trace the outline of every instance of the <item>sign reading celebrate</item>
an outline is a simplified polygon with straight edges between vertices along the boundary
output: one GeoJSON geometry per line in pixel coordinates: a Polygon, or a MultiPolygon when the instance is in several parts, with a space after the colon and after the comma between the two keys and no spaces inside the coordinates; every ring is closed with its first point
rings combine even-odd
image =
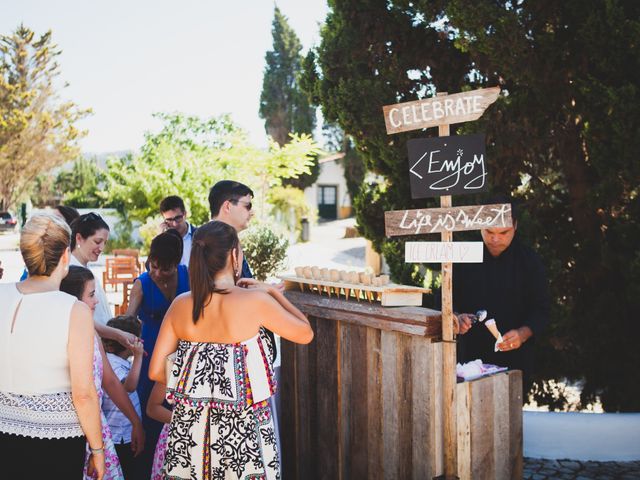
{"type": "Polygon", "coordinates": [[[385,213],[385,228],[387,237],[458,231],[474,230],[492,228],[508,228],[512,226],[511,204],[491,204],[489,205],[424,209],[389,211],[385,213]]]}
{"type": "Polygon", "coordinates": [[[482,192],[487,189],[485,159],[485,138],[483,134],[461,136],[452,136],[409,140],[407,144],[409,161],[409,171],[411,194],[413,199],[456,194],[465,194],[482,192]]]}
{"type": "Polygon", "coordinates": [[[427,128],[445,124],[453,124],[476,120],[480,117],[487,107],[497,100],[500,90],[499,86],[449,95],[436,97],[409,102],[385,106],[383,108],[387,134],[392,134],[401,132],[427,128]]]}

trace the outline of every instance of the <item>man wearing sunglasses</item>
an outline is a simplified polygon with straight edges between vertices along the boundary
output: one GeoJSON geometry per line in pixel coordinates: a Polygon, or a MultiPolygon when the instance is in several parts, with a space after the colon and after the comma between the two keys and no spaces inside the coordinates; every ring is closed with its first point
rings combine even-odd
{"type": "MultiPolygon", "coordinates": [[[[211,219],[224,222],[234,227],[238,233],[246,229],[253,215],[252,205],[253,191],[247,186],[239,182],[228,180],[223,180],[218,182],[210,189],[209,200],[211,219]]],[[[241,278],[246,279],[252,279],[253,275],[244,255],[243,260],[241,278]]],[[[270,331],[265,329],[273,349],[273,358],[275,362],[277,354],[277,349],[274,334],[270,331]]],[[[271,396],[269,401],[274,417],[278,419],[275,396],[271,396]]],[[[276,420],[276,440],[280,451],[278,422],[276,420]]],[[[275,373],[277,379],[279,375],[279,366],[275,373]]],[[[283,288],[282,284],[277,288],[283,288]]]]}
{"type": "Polygon", "coordinates": [[[162,224],[163,231],[169,229],[174,229],[178,231],[182,237],[183,241],[183,253],[180,264],[188,267],[191,249],[193,234],[195,230],[194,226],[187,222],[187,215],[185,206],[183,200],[178,196],[168,196],[161,201],[159,207],[161,214],[164,220],[162,224]]]}

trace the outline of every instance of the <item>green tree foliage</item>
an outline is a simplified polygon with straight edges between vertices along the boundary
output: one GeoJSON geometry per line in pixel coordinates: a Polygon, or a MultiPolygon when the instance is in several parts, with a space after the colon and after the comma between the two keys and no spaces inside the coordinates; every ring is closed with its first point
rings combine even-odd
{"type": "Polygon", "coordinates": [[[100,185],[104,180],[104,174],[97,166],[95,160],[91,160],[81,157],[75,161],[71,169],[67,171],[61,171],[57,176],[55,182],[55,190],[62,195],[62,204],[79,208],[96,208],[104,206],[104,200],[99,194],[100,185]]]}
{"type": "MultiPolygon", "coordinates": [[[[272,27],[273,49],[267,52],[265,57],[266,65],[264,73],[259,113],[261,118],[265,119],[265,128],[268,135],[281,147],[290,142],[292,133],[312,135],[315,125],[315,109],[311,106],[306,94],[300,89],[299,78],[302,68],[303,58],[301,54],[302,46],[298,37],[279,8],[275,6],[272,27]]],[[[303,189],[315,182],[319,173],[319,166],[316,159],[310,170],[310,174],[306,174],[294,179],[289,179],[286,183],[297,188],[303,189]]]]}
{"type": "MultiPolygon", "coordinates": [[[[355,203],[359,222],[365,233],[385,253],[396,279],[408,278],[398,243],[384,238],[382,212],[391,209],[434,206],[434,200],[411,202],[407,178],[406,139],[435,134],[435,130],[386,136],[381,105],[412,100],[437,91],[457,92],[464,89],[500,85],[504,93],[480,120],[458,127],[458,133],[486,132],[490,180],[494,188],[511,192],[522,200],[528,213],[520,220],[519,231],[539,250],[548,266],[555,311],[546,337],[539,342],[539,371],[541,378],[583,379],[582,402],[587,403],[599,397],[608,411],[640,409],[640,351],[635,344],[640,328],[632,319],[640,307],[640,201],[638,197],[640,181],[640,145],[633,140],[640,135],[640,92],[637,74],[640,69],[640,3],[620,0],[600,1],[531,2],[450,0],[446,1],[363,0],[352,2],[333,0],[320,45],[304,77],[326,118],[337,123],[354,138],[370,169],[384,176],[385,182],[365,188],[355,203]]],[[[453,200],[467,204],[481,201],[468,196],[453,200]]]]}
{"type": "Polygon", "coordinates": [[[268,150],[258,149],[249,143],[246,133],[234,125],[228,116],[205,119],[174,114],[156,115],[165,123],[160,132],[146,135],[145,143],[139,154],[111,159],[108,163],[105,189],[110,204],[119,210],[127,220],[145,223],[149,217],[157,216],[159,202],[168,195],[178,195],[183,198],[192,222],[197,225],[209,220],[208,192],[212,185],[223,179],[236,179],[250,186],[255,192],[255,207],[260,219],[267,219],[269,212],[269,193],[272,188],[281,186],[283,179],[296,177],[309,171],[312,157],[318,154],[318,147],[308,135],[294,136],[290,143],[281,148],[273,141],[268,150]]]}
{"type": "Polygon", "coordinates": [[[60,73],[57,57],[62,53],[52,41],[52,35],[50,31],[37,38],[32,30],[20,25],[13,34],[0,36],[0,209],[12,207],[26,191],[37,176],[76,157],[78,153],[77,141],[85,134],[74,126],[76,121],[87,115],[88,111],[79,109],[74,103],[61,100],[57,93],[56,80],[60,73]]]}

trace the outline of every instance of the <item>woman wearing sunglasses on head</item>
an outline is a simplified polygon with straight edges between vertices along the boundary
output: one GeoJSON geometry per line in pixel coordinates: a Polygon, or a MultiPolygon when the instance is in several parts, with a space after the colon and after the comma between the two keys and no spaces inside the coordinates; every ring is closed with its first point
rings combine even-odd
{"type": "MultiPolygon", "coordinates": [[[[92,212],[81,215],[71,223],[71,253],[70,265],[88,268],[88,263],[97,261],[104,250],[109,236],[110,230],[108,225],[100,215],[92,212]]],[[[100,337],[117,341],[127,348],[132,347],[136,340],[135,336],[123,331],[109,327],[105,324],[114,316],[110,310],[106,294],[97,276],[95,282],[95,294],[98,301],[94,314],[95,329],[100,337]]]]}

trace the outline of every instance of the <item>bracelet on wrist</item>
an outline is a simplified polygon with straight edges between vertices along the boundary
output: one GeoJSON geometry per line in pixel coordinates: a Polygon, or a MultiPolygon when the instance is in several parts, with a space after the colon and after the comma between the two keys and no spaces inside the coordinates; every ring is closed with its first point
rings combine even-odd
{"type": "Polygon", "coordinates": [[[89,448],[92,455],[99,454],[104,454],[104,446],[103,446],[99,448],[89,448]]]}

